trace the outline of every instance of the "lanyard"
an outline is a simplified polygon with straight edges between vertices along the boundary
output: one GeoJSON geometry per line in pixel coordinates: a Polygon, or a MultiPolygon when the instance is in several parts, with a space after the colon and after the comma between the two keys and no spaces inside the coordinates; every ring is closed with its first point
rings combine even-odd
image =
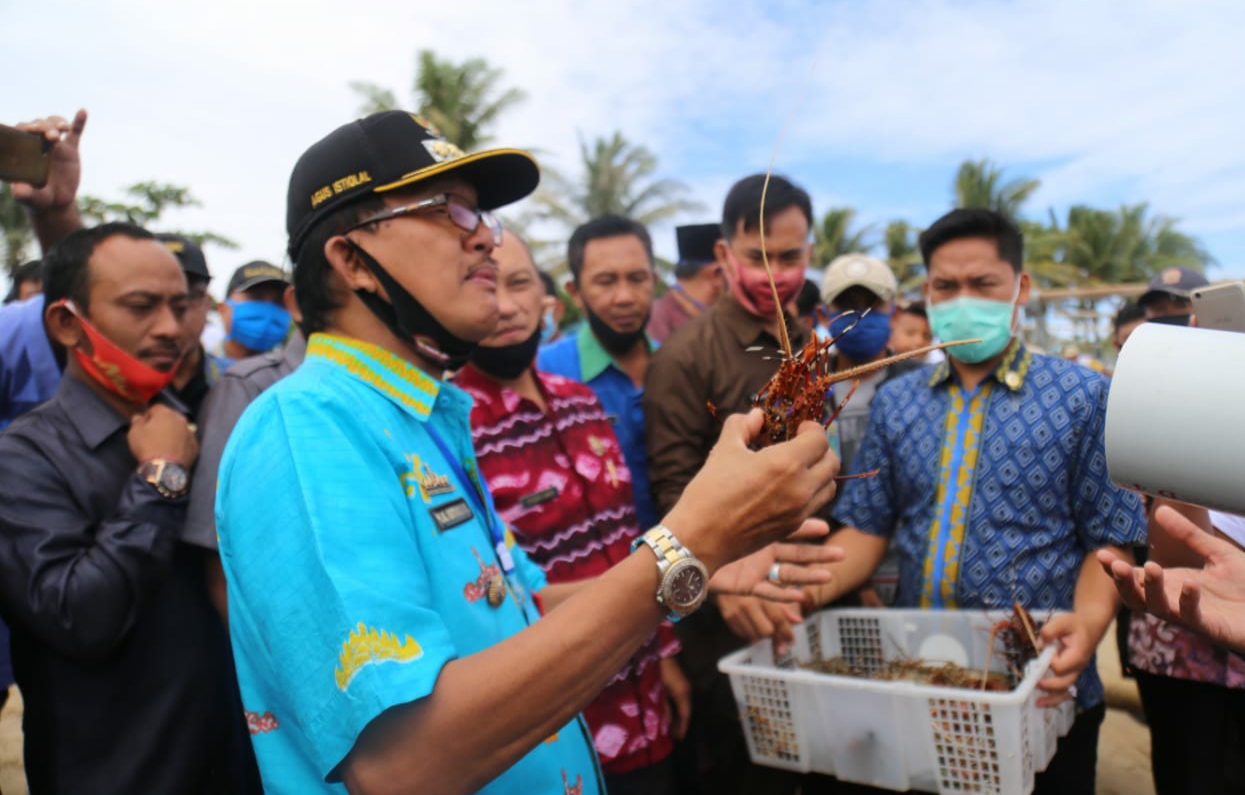
{"type": "Polygon", "coordinates": [[[468,474],[458,456],[452,453],[447,444],[430,424],[425,424],[426,430],[460,482],[472,484],[467,493],[477,511],[481,513],[499,560],[505,573],[510,576],[514,570],[513,559],[507,548],[502,530],[498,526],[493,498],[491,494],[480,482],[477,476],[468,474]]]}

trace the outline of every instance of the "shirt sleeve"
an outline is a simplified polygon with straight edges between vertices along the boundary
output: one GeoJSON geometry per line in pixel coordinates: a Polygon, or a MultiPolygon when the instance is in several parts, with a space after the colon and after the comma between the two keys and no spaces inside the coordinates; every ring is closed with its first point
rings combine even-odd
{"type": "Polygon", "coordinates": [[[1109,477],[1106,461],[1104,435],[1106,404],[1106,378],[1095,375],[1089,389],[1088,421],[1083,432],[1074,469],[1070,474],[1075,487],[1072,510],[1080,543],[1087,552],[1108,545],[1126,546],[1146,543],[1146,521],[1140,498],[1135,492],[1117,486],[1109,477]]]}
{"type": "Polygon", "coordinates": [[[884,420],[891,408],[885,392],[880,390],[871,403],[868,425],[860,448],[853,461],[850,474],[878,470],[874,476],[843,481],[831,514],[834,521],[840,525],[853,527],[869,534],[889,537],[893,532],[897,517],[896,506],[895,469],[891,462],[893,454],[884,420]]]}
{"type": "Polygon", "coordinates": [[[686,486],[703,465],[708,451],[712,446],[716,424],[725,418],[715,418],[706,405],[708,389],[703,376],[682,347],[663,346],[655,352],[647,372],[643,402],[651,488],[660,516],[666,514],[678,500],[686,486]]]}
{"type": "Polygon", "coordinates": [[[201,433],[199,456],[192,479],[186,525],[182,538],[189,544],[215,551],[217,547],[217,535],[215,517],[215,504],[218,470],[226,443],[243,412],[259,393],[242,378],[225,376],[211,388],[200,410],[199,424],[201,433]]]}
{"type": "Polygon", "coordinates": [[[320,773],[328,778],[346,757],[367,725],[385,710],[430,695],[442,665],[459,654],[435,604],[430,541],[419,532],[399,475],[403,464],[393,460],[380,432],[388,421],[346,402],[298,392],[270,393],[263,394],[244,415],[227,446],[221,464],[217,508],[221,554],[228,581],[231,627],[240,674],[260,679],[259,689],[274,699],[273,709],[289,716],[288,724],[300,727],[313,749],[320,773]]]}
{"type": "Polygon", "coordinates": [[[92,659],[107,655],[126,639],[147,599],[163,583],[185,515],[186,498],[167,499],[134,472],[126,480],[110,516],[100,519],[89,515],[88,508],[74,498],[75,489],[38,450],[35,442],[11,433],[0,438],[0,483],[4,484],[5,498],[0,501],[0,593],[6,613],[51,647],[68,657],[92,659]]]}

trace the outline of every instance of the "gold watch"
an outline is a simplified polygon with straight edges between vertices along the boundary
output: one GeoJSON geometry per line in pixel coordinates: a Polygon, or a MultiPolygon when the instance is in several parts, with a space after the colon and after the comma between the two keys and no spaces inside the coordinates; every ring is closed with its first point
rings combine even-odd
{"type": "Polygon", "coordinates": [[[156,458],[145,462],[139,466],[137,472],[163,496],[170,499],[181,497],[187,492],[189,485],[189,476],[187,470],[180,463],[162,458],[156,458]]]}
{"type": "Polygon", "coordinates": [[[698,609],[707,597],[709,575],[706,567],[687,548],[682,545],[668,528],[659,524],[646,532],[632,543],[633,551],[641,545],[647,545],[655,554],[661,579],[656,595],[657,602],[668,611],[668,619],[676,622],[698,609]]]}

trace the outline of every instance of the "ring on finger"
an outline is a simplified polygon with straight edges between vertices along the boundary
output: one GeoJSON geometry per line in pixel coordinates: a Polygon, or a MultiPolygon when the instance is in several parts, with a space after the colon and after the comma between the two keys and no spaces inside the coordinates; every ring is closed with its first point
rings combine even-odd
{"type": "Polygon", "coordinates": [[[781,583],[780,570],[780,563],[775,562],[770,568],[768,575],[768,580],[774,583],[781,583]]]}

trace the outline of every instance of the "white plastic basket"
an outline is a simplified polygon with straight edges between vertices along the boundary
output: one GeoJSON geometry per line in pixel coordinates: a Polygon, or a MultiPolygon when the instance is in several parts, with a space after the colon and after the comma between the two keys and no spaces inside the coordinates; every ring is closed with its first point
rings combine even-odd
{"type": "MultiPolygon", "coordinates": [[[[1037,708],[1036,682],[1044,676],[1055,651],[1053,645],[1027,666],[1022,682],[1011,692],[993,692],[823,674],[798,667],[796,663],[841,657],[853,666],[872,669],[891,661],[919,659],[927,663],[952,662],[975,670],[985,667],[991,627],[1007,615],[1001,611],[971,611],[835,609],[814,614],[797,627],[792,656],[775,661],[770,641],[761,642],[722,658],[718,669],[729,675],[753,762],[803,772],[821,772],[846,780],[894,790],[913,789],[943,793],[987,793],[1026,794],[1032,791],[1035,773],[1045,769],[1055,751],[1057,739],[1068,732],[1075,714],[1071,701],[1049,709],[1037,708]]],[[[1005,670],[1005,661],[996,652],[991,663],[992,670],[1005,670]]]]}

